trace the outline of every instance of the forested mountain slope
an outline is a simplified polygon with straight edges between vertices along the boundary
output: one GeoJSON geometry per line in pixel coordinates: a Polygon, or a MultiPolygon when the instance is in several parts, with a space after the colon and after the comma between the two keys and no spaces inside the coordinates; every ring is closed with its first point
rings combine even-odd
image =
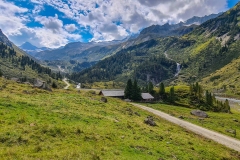
{"type": "Polygon", "coordinates": [[[186,83],[190,83],[201,80],[202,78],[207,76],[228,64],[234,59],[240,56],[240,11],[240,2],[235,7],[215,18],[208,21],[197,27],[191,32],[181,37],[177,37],[173,36],[150,40],[145,42],[120,51],[116,55],[106,59],[98,63],[93,67],[77,74],[73,74],[71,78],[78,81],[85,82],[115,80],[126,81],[126,79],[132,77],[146,82],[150,75],[150,80],[156,83],[167,79],[172,78],[169,82],[173,84],[181,82],[186,83]],[[181,71],[179,77],[174,77],[174,73],[176,72],[176,62],[181,63],[181,71]],[[165,52],[168,56],[168,60],[164,54],[165,52]],[[167,63],[162,64],[162,60],[167,63]],[[157,61],[161,58],[161,62],[157,61]]]}
{"type": "Polygon", "coordinates": [[[7,38],[2,32],[2,35],[4,35],[5,39],[0,41],[0,65],[1,77],[2,75],[8,78],[18,78],[23,81],[33,81],[33,79],[37,79],[38,78],[49,83],[50,84],[55,80],[59,78],[61,78],[61,76],[59,73],[55,73],[51,71],[51,69],[42,66],[32,59],[25,53],[18,48],[11,42],[7,39],[7,38]]]}
{"type": "Polygon", "coordinates": [[[120,51],[114,55],[101,61],[94,66],[79,73],[75,73],[71,75],[71,79],[80,82],[110,81],[111,80],[124,81],[129,78],[136,78],[144,82],[146,82],[149,78],[153,83],[157,83],[168,78],[173,77],[176,71],[176,62],[172,61],[157,53],[159,49],[155,47],[158,45],[158,40],[151,40],[146,42],[127,48],[129,49],[124,49],[120,51]]]}
{"type": "Polygon", "coordinates": [[[162,42],[165,43],[166,48],[165,48],[171,58],[181,63],[183,68],[182,69],[182,73],[184,76],[180,77],[182,81],[189,82],[199,80],[208,75],[223,67],[228,64],[234,59],[240,57],[240,43],[239,39],[240,35],[240,16],[239,18],[240,10],[240,2],[234,8],[230,10],[218,17],[214,19],[208,21],[197,27],[194,31],[189,34],[179,38],[173,37],[167,38],[162,42]]]}

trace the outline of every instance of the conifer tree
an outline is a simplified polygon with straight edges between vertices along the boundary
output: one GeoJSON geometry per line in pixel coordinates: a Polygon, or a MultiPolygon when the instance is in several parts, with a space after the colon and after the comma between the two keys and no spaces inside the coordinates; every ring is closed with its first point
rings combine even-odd
{"type": "Polygon", "coordinates": [[[159,86],[159,95],[161,96],[165,95],[165,87],[163,83],[161,82],[159,86]]]}
{"type": "Polygon", "coordinates": [[[224,108],[225,112],[230,113],[230,107],[228,99],[226,99],[224,104],[224,108]]]}
{"type": "Polygon", "coordinates": [[[138,86],[137,81],[135,78],[134,83],[132,89],[132,95],[131,99],[135,101],[137,101],[141,100],[141,91],[139,87],[138,86]]]}
{"type": "Polygon", "coordinates": [[[127,83],[127,85],[125,89],[124,94],[125,98],[131,99],[132,93],[133,88],[132,81],[130,78],[127,83]]]}
{"type": "Polygon", "coordinates": [[[175,95],[174,91],[174,87],[173,86],[170,88],[169,101],[172,103],[174,103],[175,99],[174,93],[175,95]]]}
{"type": "Polygon", "coordinates": [[[154,93],[154,87],[151,81],[150,83],[149,81],[148,86],[148,92],[152,94],[154,93]]]}

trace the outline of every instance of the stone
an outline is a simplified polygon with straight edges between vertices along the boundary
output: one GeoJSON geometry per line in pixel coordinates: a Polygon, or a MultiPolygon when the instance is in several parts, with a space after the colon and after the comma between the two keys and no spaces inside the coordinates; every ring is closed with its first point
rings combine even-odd
{"type": "Polygon", "coordinates": [[[107,103],[107,98],[103,97],[101,99],[102,102],[107,103]]]}
{"type": "Polygon", "coordinates": [[[234,134],[236,134],[236,130],[231,129],[227,129],[226,132],[234,134]]]}
{"type": "Polygon", "coordinates": [[[124,99],[125,102],[131,102],[131,100],[129,99],[124,99]]]}
{"type": "Polygon", "coordinates": [[[183,119],[185,118],[181,115],[182,116],[180,116],[177,118],[183,119]]]}
{"type": "Polygon", "coordinates": [[[35,123],[31,123],[30,126],[33,127],[35,126],[35,123]]]}
{"type": "Polygon", "coordinates": [[[141,115],[137,112],[135,112],[135,116],[136,115],[140,117],[141,115]]]}
{"type": "Polygon", "coordinates": [[[233,119],[234,122],[240,122],[236,119],[233,119]]]}
{"type": "Polygon", "coordinates": [[[190,112],[191,114],[202,118],[207,118],[208,116],[206,112],[199,110],[194,110],[190,112]]]}
{"type": "Polygon", "coordinates": [[[148,116],[144,121],[144,123],[145,123],[151,126],[156,126],[156,123],[154,121],[152,116],[148,116]]]}

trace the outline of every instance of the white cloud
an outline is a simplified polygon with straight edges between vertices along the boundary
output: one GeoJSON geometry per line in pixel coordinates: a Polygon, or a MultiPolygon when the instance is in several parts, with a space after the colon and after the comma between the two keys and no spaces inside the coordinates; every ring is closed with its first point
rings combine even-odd
{"type": "MultiPolygon", "coordinates": [[[[128,30],[132,33],[136,33],[141,29],[150,25],[155,24],[162,24],[168,22],[178,22],[192,17],[193,16],[203,16],[208,14],[215,13],[222,11],[226,9],[226,0],[191,0],[193,1],[185,0],[120,0],[85,0],[81,1],[75,0],[69,0],[68,3],[57,0],[46,0],[45,3],[50,5],[62,12],[68,17],[78,22],[82,26],[90,26],[94,36],[93,41],[99,38],[102,39],[122,38],[123,34],[123,29],[126,34],[128,30]],[[121,30],[118,30],[118,25],[113,26],[113,22],[117,22],[119,21],[122,23],[121,30]],[[95,8],[97,3],[99,7],[95,8]]],[[[39,0],[37,1],[43,3],[43,0],[39,0]]]]}
{"type": "Polygon", "coordinates": [[[36,21],[42,24],[42,26],[43,24],[45,28],[50,30],[54,33],[59,33],[61,30],[63,26],[63,22],[60,20],[59,20],[57,15],[54,16],[56,17],[51,17],[39,16],[35,18],[35,22],[36,21]]]}
{"type": "Polygon", "coordinates": [[[123,39],[129,34],[136,33],[144,28],[154,24],[163,24],[167,22],[175,23],[186,20],[194,16],[202,16],[223,11],[227,9],[227,0],[149,0],[71,0],[66,1],[58,0],[30,0],[35,6],[31,13],[38,16],[33,19],[43,25],[43,27],[35,27],[29,28],[24,24],[30,19],[27,17],[16,15],[16,13],[23,13],[28,12],[28,9],[19,7],[11,3],[0,0],[1,13],[0,18],[0,25],[6,33],[14,38],[14,35],[19,36],[24,34],[22,29],[26,29],[36,37],[35,39],[40,40],[39,45],[46,45],[50,47],[61,45],[69,42],[70,39],[75,40],[81,39],[81,36],[72,33],[76,31],[81,32],[80,28],[88,28],[93,35],[93,41],[106,40],[123,39]],[[61,17],[56,16],[54,17],[47,17],[38,15],[43,8],[44,5],[49,5],[53,7],[64,14],[64,18],[71,19],[71,24],[65,24],[61,17]],[[10,15],[8,19],[6,15],[10,15]],[[6,26],[1,25],[2,24],[6,24],[6,26]]]}
{"type": "Polygon", "coordinates": [[[69,32],[73,32],[78,29],[75,24],[68,24],[63,27],[69,32]]]}
{"type": "MultiPolygon", "coordinates": [[[[31,19],[31,15],[28,17],[29,10],[25,8],[19,7],[11,3],[4,1],[0,0],[0,27],[3,31],[16,45],[20,45],[26,41],[28,41],[37,46],[40,47],[44,46],[52,48],[56,48],[67,44],[70,40],[77,41],[82,40],[80,35],[68,33],[64,28],[63,23],[56,14],[55,17],[36,16],[35,19],[31,19]],[[30,28],[26,26],[26,22],[35,21],[43,25],[43,27],[34,27],[30,28]]],[[[35,7],[32,11],[33,14],[38,14],[43,7],[41,6],[35,7]]]]}

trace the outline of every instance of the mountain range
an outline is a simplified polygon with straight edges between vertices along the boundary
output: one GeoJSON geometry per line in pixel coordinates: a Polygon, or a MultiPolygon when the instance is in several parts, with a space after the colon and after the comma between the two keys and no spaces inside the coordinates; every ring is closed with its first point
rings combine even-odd
{"type": "MultiPolygon", "coordinates": [[[[114,81],[126,82],[128,78],[136,78],[143,84],[149,80],[156,84],[164,80],[169,85],[182,84],[187,84],[199,81],[207,88],[214,88],[208,86],[208,81],[203,77],[208,77],[213,83],[215,87],[219,89],[223,88],[227,88],[228,91],[235,92],[239,83],[237,79],[239,78],[238,73],[229,72],[228,77],[224,76],[224,72],[220,72],[217,70],[234,70],[239,72],[238,66],[236,70],[230,63],[233,61],[238,62],[240,54],[240,20],[239,16],[240,12],[240,2],[235,7],[224,13],[221,13],[218,17],[211,19],[196,27],[190,32],[181,36],[160,36],[118,51],[116,54],[97,63],[93,66],[78,73],[72,74],[71,78],[78,82],[114,81]],[[181,70],[178,76],[175,76],[178,62],[181,66],[181,70]],[[233,81],[235,82],[235,88],[231,86],[233,81]],[[219,81],[224,79],[224,83],[219,81]]],[[[160,27],[152,26],[149,28],[142,31],[142,35],[147,30],[152,34],[159,31],[151,28],[168,28],[168,23],[160,27]]]]}
{"type": "Polygon", "coordinates": [[[58,49],[51,49],[53,50],[39,48],[43,51],[35,52],[40,49],[28,43],[23,44],[20,48],[21,48],[37,59],[42,61],[42,64],[47,65],[53,68],[57,69],[57,66],[61,66],[65,68],[67,72],[80,71],[86,67],[82,67],[87,63],[88,68],[90,63],[93,64],[105,58],[115,54],[123,49],[142,43],[154,38],[164,37],[171,36],[180,36],[186,34],[190,32],[199,24],[217,16],[222,13],[217,14],[213,14],[208,16],[200,17],[194,17],[190,19],[185,22],[181,22],[177,24],[154,25],[144,29],[139,34],[133,35],[122,40],[105,42],[91,42],[87,43],[77,42],[70,43],[65,46],[58,49]]]}
{"type": "MultiPolygon", "coordinates": [[[[228,83],[221,84],[219,76],[224,77],[218,70],[225,70],[224,66],[232,67],[231,62],[235,60],[238,61],[240,55],[239,46],[239,41],[240,37],[239,26],[240,2],[235,7],[226,12],[203,17],[194,17],[186,21],[175,24],[154,25],[142,30],[139,35],[134,35],[125,39],[120,41],[102,42],[94,42],[84,43],[78,42],[70,43],[65,46],[58,49],[50,50],[46,48],[39,48],[34,46],[27,42],[20,47],[27,51],[42,49],[43,51],[31,54],[36,58],[44,65],[52,67],[54,69],[62,69],[68,72],[74,72],[68,77],[76,82],[89,83],[107,81],[113,81],[126,82],[127,79],[132,78],[138,79],[141,84],[145,84],[148,80],[156,84],[163,81],[171,85],[182,83],[192,83],[198,81],[202,81],[206,88],[208,87],[207,83],[210,79],[214,84],[217,83],[216,87],[220,88],[232,85],[228,83]],[[176,74],[179,70],[179,66],[181,69],[180,73],[176,74]]],[[[1,32],[0,37],[1,42],[10,47],[14,48],[19,55],[27,55],[9,41],[5,35],[1,32]]]]}
{"type": "Polygon", "coordinates": [[[52,50],[52,49],[45,47],[40,47],[40,48],[33,45],[29,42],[26,42],[24,43],[20,46],[18,47],[20,48],[32,56],[34,57],[38,54],[36,53],[47,50],[52,50]]]}

